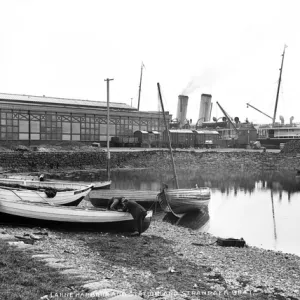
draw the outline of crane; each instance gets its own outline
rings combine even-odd
[[[223,113],[229,121],[237,133],[239,132],[237,128],[233,122],[232,122],[230,117],[229,116],[218,102],[216,102],[220,108]]]
[[[273,120],[273,118],[265,113],[256,108],[248,103],[246,103],[247,105],[247,109],[248,107],[249,106],[254,109],[261,113],[269,118]]]

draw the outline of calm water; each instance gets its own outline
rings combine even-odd
[[[202,227],[197,230],[205,231],[219,237],[244,238],[249,245],[261,247],[300,255],[300,177],[296,177],[294,173],[279,173],[275,172],[265,173],[255,173],[223,174],[219,173],[203,174],[202,170],[186,171],[177,170],[178,180],[180,188],[190,188],[196,186],[211,186],[211,198],[209,206],[209,216],[203,224],[203,219],[189,215],[190,221],[200,222]],[[166,182],[171,187],[175,187],[172,173],[163,174],[150,170],[125,171],[112,172],[111,176],[113,183],[111,189],[159,190],[161,182]],[[84,174],[85,180],[94,180],[102,174]]]

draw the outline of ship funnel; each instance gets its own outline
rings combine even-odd
[[[199,115],[198,119],[200,124],[201,124],[204,122],[210,121],[211,115],[212,104],[211,101],[212,96],[209,94],[203,94],[201,95],[200,106]]]
[[[178,97],[177,114],[177,118],[180,123],[180,127],[181,127],[186,123],[186,119],[187,111],[188,101],[189,97],[184,95],[179,95]]]
[[[294,118],[294,117],[292,117],[294,116],[290,117],[290,123],[292,126]]]
[[[281,120],[281,124],[284,124],[284,120],[283,116],[279,116],[280,120]]]

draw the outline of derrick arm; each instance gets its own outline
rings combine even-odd
[[[238,133],[238,130],[234,123],[231,121],[231,119],[222,107],[218,102],[216,102],[225,116],[229,121],[234,128],[237,133]]]
[[[273,118],[265,113],[256,108],[248,103],[246,103],[247,105],[247,109],[250,105],[250,107],[256,110],[269,118],[273,120]]]

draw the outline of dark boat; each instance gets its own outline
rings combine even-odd
[[[128,199],[128,200],[132,200],[138,203],[147,209],[148,208],[150,208],[153,204],[157,202],[157,197],[158,191],[144,190],[124,190],[118,189],[110,190],[106,189],[103,189],[99,190],[92,190],[87,197],[87,201],[88,199],[94,207],[106,207],[109,200],[114,197],[124,197]]]
[[[199,187],[201,188],[187,189],[171,189],[165,190],[169,202],[171,206],[173,211],[178,214],[195,210],[207,205],[210,199],[210,189],[206,187]],[[87,197],[87,200],[90,200],[91,204],[95,207],[106,207],[109,200],[113,197],[124,197],[128,199],[128,200],[132,200],[138,203],[147,209],[148,209],[156,203],[159,202],[159,191],[143,190],[102,190],[100,191],[91,191]]]

